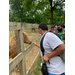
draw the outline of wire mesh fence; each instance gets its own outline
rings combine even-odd
[[[13,30],[15,31],[11,30],[13,31],[9,31],[9,62],[18,55],[21,51],[21,45],[19,44],[21,44],[20,40],[20,36],[18,35],[20,35],[18,30]],[[31,28],[29,29],[23,29],[23,33],[22,31],[23,35],[23,39],[22,37],[24,44],[24,50],[26,50],[26,48],[30,46],[30,43],[31,45],[33,41],[34,42],[38,37],[39,39],[39,36],[38,29],[32,28],[34,29]],[[28,54],[24,57],[26,66],[26,72],[27,72],[32,63],[32,61],[33,61],[35,57],[38,52],[37,46],[36,48],[32,48]],[[22,62],[23,61],[19,62],[9,74],[10,75],[23,75],[23,70],[22,66],[23,68]],[[36,51],[36,49],[37,49],[37,50]],[[14,61],[14,63],[15,63],[15,62]]]
[[[10,75],[23,75],[22,65],[22,61],[20,61],[16,66],[9,74]]]
[[[9,31],[9,58],[13,58],[12,59],[18,54],[21,52],[20,49],[20,42],[19,35],[17,31]],[[15,36],[15,34],[16,34],[16,35]]]
[[[19,34],[17,30],[13,31],[9,31],[9,61],[10,61],[14,58],[21,52],[21,48],[20,41]],[[10,75],[23,75],[22,72],[22,62],[19,62],[16,66],[9,74]]]
[[[26,68],[26,72],[27,72],[31,65],[33,61],[36,56],[37,52],[38,54],[39,48],[35,46],[36,47],[33,47],[30,51],[25,57]],[[40,37],[38,31],[38,29],[36,29],[34,30],[36,31],[32,30],[32,28],[30,29],[23,29],[23,32],[26,32],[28,35],[29,40],[30,39],[32,43],[38,38]],[[29,46],[31,46],[29,44],[25,43],[24,44],[24,49],[25,49]]]

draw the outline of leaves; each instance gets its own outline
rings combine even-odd
[[[50,24],[51,20],[51,9],[50,5],[49,0],[9,0],[10,7],[9,14],[9,21],[11,21],[15,22],[13,21],[20,22],[35,23],[39,24],[41,22],[47,22],[45,23]],[[52,2],[53,12],[53,20],[54,24],[58,24],[56,23],[60,22],[63,23],[61,22],[65,23],[65,11],[63,11],[64,2],[63,4],[63,1],[65,0],[55,0]]]

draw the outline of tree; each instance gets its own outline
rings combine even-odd
[[[59,23],[63,23],[64,25],[65,21],[65,11],[63,10],[59,11],[61,10],[54,10],[53,13],[54,17],[53,15],[53,19],[54,25],[55,25]]]
[[[29,9],[32,3],[33,5],[36,1],[37,3],[35,11],[37,9],[41,9],[43,12],[44,8],[45,7],[50,4],[50,10],[51,16],[50,20],[51,18],[50,22],[51,20],[50,24],[53,25],[53,11],[56,10],[60,10],[60,12],[63,8],[65,4],[64,5],[65,0],[36,0],[38,1],[32,0],[26,0],[26,3],[27,1],[26,8],[28,6]],[[30,4],[29,5],[29,3],[30,3]]]
[[[62,9],[64,5],[63,1],[64,2],[66,1],[64,0],[56,0],[52,1],[54,0],[49,0],[51,11],[51,23],[49,24],[53,25],[53,11],[56,9]]]
[[[48,24],[52,24],[50,25],[56,24],[60,22],[65,22],[65,17],[64,13],[63,8],[64,5],[63,0],[59,1],[61,0],[16,0],[18,1],[13,0],[9,0],[11,12],[9,9],[10,14],[9,12],[9,20],[12,21],[24,22],[33,23],[38,23],[39,24],[41,22],[46,22]]]
[[[24,0],[9,0],[10,8],[11,8],[13,12],[13,16],[18,17],[21,22],[25,21],[24,20],[23,16],[24,18],[25,15],[24,14],[23,1]]]

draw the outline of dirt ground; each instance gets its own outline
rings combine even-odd
[[[31,51],[25,56],[26,68],[26,72],[28,70],[32,63],[34,59],[39,51],[39,48],[35,46],[35,47],[31,49]]]
[[[27,72],[32,63],[37,54],[40,49],[39,48],[35,46],[36,47],[33,47],[30,51],[25,57],[26,69]],[[30,30],[26,31],[28,30],[23,30],[28,33],[28,35],[29,39],[33,42],[32,43],[38,38],[39,38],[39,34],[38,31],[34,31],[36,32]],[[28,44],[24,44],[24,48],[28,47],[29,45]],[[39,42],[38,43],[39,45]]]

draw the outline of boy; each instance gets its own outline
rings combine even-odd
[[[40,50],[41,51],[41,57],[42,57],[42,59],[46,62],[47,68],[48,69],[48,75],[65,75],[65,64],[62,60],[58,55],[59,55],[65,51],[65,46],[63,42],[56,35],[50,32],[48,32],[48,27],[47,27],[47,24],[45,22],[43,22],[39,24],[38,30],[39,30],[39,34],[41,34],[42,35],[41,40],[42,38],[45,35],[44,40],[43,40],[43,46],[45,50],[45,52],[44,52],[44,56],[42,55],[42,51]],[[33,43],[37,46],[40,47],[40,45],[39,45],[36,42]],[[48,61],[50,61],[48,62]],[[50,64],[49,63],[50,62]],[[46,35],[45,34],[46,34]]]

